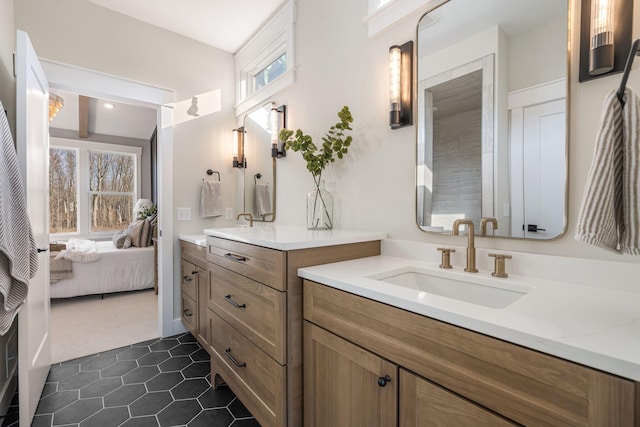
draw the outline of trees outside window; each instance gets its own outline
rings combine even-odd
[[[50,153],[50,233],[56,237],[65,237],[70,234],[85,236],[93,238],[111,234],[116,231],[125,229],[133,220],[133,208],[138,196],[138,190],[141,181],[139,167],[142,150],[138,147],[134,147],[52,138]]]
[[[73,233],[77,232],[77,195],[78,191],[77,184],[77,164],[78,152],[76,149],[50,148],[49,186],[50,214],[49,222],[50,233]]]

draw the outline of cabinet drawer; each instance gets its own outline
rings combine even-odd
[[[196,305],[193,299],[189,297],[186,293],[182,292],[181,294],[181,298],[182,316],[183,322],[189,331],[194,334],[196,333],[196,321],[197,323],[196,315],[197,311],[196,309]]]
[[[377,354],[518,423],[526,425],[582,426],[632,426],[634,422],[634,383],[602,372],[439,321],[309,281],[304,281],[304,318]]]
[[[206,267],[206,247],[197,245],[189,242],[182,241],[180,242],[181,252],[181,258],[184,258],[193,263],[202,267]]]
[[[283,426],[285,422],[285,368],[273,360],[220,317],[209,310],[209,319],[211,338],[211,359],[212,381],[215,375],[220,375],[263,427],[270,426]]]
[[[223,267],[282,291],[286,291],[286,282],[285,278],[286,268],[286,253],[281,251],[261,247],[209,236],[207,239],[207,252],[206,256],[208,261]]]
[[[209,265],[211,283],[209,295],[208,308],[212,310],[256,345],[281,364],[286,364],[285,345],[285,309],[286,297],[284,293],[216,265]]]
[[[197,290],[197,270],[195,265],[183,259],[181,261],[181,291],[188,296],[194,301],[196,300]]]

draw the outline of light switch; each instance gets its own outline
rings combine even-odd
[[[229,220],[232,219],[233,219],[233,208],[229,207],[227,207],[226,210],[225,219]]]
[[[177,210],[177,221],[191,221],[191,208],[182,207],[178,207]]]

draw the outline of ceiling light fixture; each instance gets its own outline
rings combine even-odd
[[[115,104],[108,102],[106,102],[103,104],[104,108],[105,108],[109,110],[115,109]]]
[[[55,94],[51,93],[50,92],[49,99],[49,122],[51,123],[53,119],[59,111],[63,108],[64,104],[64,100],[59,96]]]

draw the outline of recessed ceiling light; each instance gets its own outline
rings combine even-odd
[[[116,107],[115,104],[107,102],[106,101],[103,105],[105,109],[111,110],[115,108]]]

